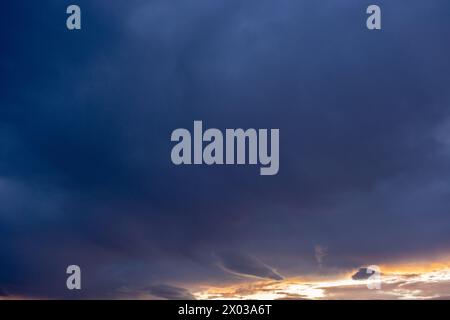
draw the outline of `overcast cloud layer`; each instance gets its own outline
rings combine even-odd
[[[370,33],[365,27],[367,1],[260,0],[130,1],[76,1],[82,9],[82,31],[70,32],[65,28],[65,9],[71,2],[54,0],[41,3],[34,1],[8,1],[1,4],[0,105],[0,294],[46,297],[116,297],[120,292],[146,292],[161,297],[192,297],[182,286],[243,281],[250,276],[275,280],[294,275],[323,274],[428,255],[433,258],[450,249],[450,25],[448,0],[376,1],[383,8],[383,31]],[[256,166],[172,166],[170,133],[178,127],[192,130],[193,120],[202,120],[204,127],[229,128],[280,128],[280,173],[274,177],[260,176]],[[65,290],[65,267],[76,263],[83,269],[83,289],[80,294]]]

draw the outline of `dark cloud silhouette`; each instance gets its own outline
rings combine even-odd
[[[364,267],[361,267],[356,273],[352,275],[352,279],[355,280],[364,280],[368,279],[372,276],[375,271],[372,269]]]
[[[152,295],[170,300],[195,300],[194,296],[186,289],[173,286],[164,284],[159,284],[161,285],[156,285],[148,287],[148,292]]]
[[[231,252],[227,252],[219,254],[220,265],[226,270],[235,274],[243,276],[251,276],[260,278],[264,278],[276,280],[282,280],[283,278],[277,271],[262,262],[255,257],[239,253]]]

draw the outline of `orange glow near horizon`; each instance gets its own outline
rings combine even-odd
[[[198,299],[258,299],[310,299],[314,300],[329,299],[450,299],[450,263],[442,262],[427,263],[420,263],[416,264],[410,263],[403,263],[395,265],[381,265],[381,289],[369,289],[367,285],[373,280],[352,280],[351,275],[357,271],[326,279],[321,277],[316,280],[310,278],[306,280],[299,277],[288,278],[280,281],[268,280],[261,280],[221,287],[211,287],[194,291],[194,296]]]

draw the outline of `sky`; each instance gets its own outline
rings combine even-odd
[[[450,297],[450,25],[448,0],[418,1],[313,0],[77,1],[50,0],[43,2],[22,0],[1,2],[0,11],[0,297],[42,299],[142,298],[147,299],[278,298],[311,299],[434,299]],[[276,176],[260,176],[256,166],[175,166],[171,161],[171,132],[179,127],[192,130],[194,120],[202,120],[204,128],[278,128],[280,132],[280,170]],[[369,265],[380,265],[383,282],[382,290],[368,290],[366,281],[353,276]],[[376,2],[382,9],[382,30],[371,31],[366,28],[366,8]],[[66,28],[66,7],[72,3],[81,6],[82,30],[70,31]],[[66,267],[75,264],[82,269],[82,290],[66,290]]]

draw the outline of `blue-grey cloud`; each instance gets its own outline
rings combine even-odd
[[[154,296],[170,300],[195,300],[195,297],[186,289],[165,284],[161,284],[159,285],[154,285],[149,287],[148,290],[149,293]]]
[[[239,275],[243,276],[247,276],[277,280],[282,280],[283,278],[278,272],[269,266],[265,264],[256,258],[252,256],[244,254],[233,252],[226,252],[218,255],[220,262],[220,266],[229,272]]]
[[[230,271],[275,279],[274,267],[284,275],[318,272],[312,247],[319,243],[329,249],[325,268],[346,270],[373,262],[441,252],[450,247],[449,191],[450,159],[448,133],[450,115],[448,85],[450,81],[448,0],[396,2],[381,0],[384,30],[370,33],[365,28],[365,6],[357,1],[240,1],[109,1],[104,3],[79,0],[84,17],[82,31],[68,32],[63,21],[68,0],[44,3],[7,2],[0,21],[2,43],[0,89],[0,285],[13,294],[52,297],[70,297],[74,294],[64,289],[66,265],[75,263],[82,266],[85,284],[81,295],[102,297],[123,286],[139,287],[143,278],[150,283],[222,282],[231,280],[228,274],[217,268],[213,252],[250,252],[272,267],[263,266],[248,258],[225,258]],[[222,128],[238,127],[281,128],[281,173],[269,179],[258,176],[252,167],[174,167],[170,161],[170,132],[177,127],[190,127],[199,118],[206,126]]]

